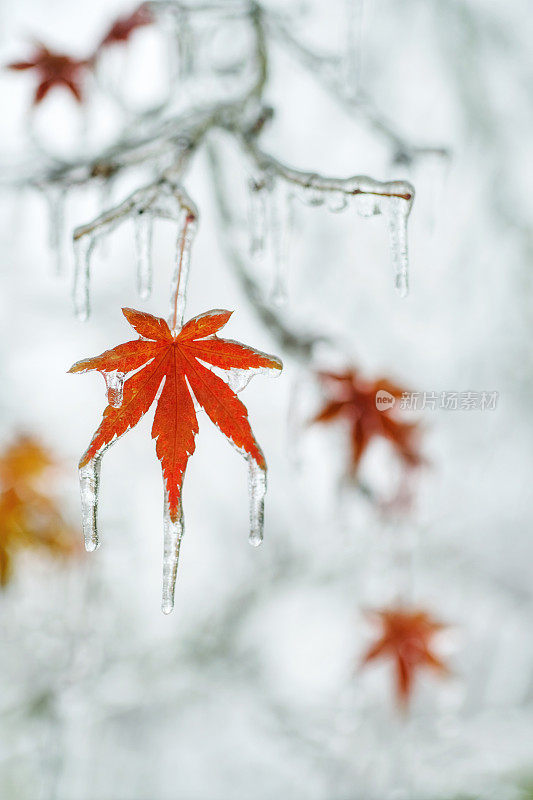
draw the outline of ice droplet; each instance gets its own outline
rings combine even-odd
[[[248,457],[249,471],[249,478],[250,522],[249,543],[255,547],[259,546],[263,540],[264,508],[264,500],[266,492],[266,470],[260,466],[254,459]]]
[[[182,506],[180,502],[178,517],[176,521],[171,520],[169,508],[168,492],[165,486],[164,505],[164,539],[163,572],[162,603],[161,607],[164,614],[169,614],[173,610],[176,579],[177,573],[181,540],[184,532],[184,526]]]
[[[123,390],[125,377],[124,373],[115,370],[110,372],[103,373],[106,384],[107,396],[108,404],[115,408],[120,408],[123,400]]]
[[[79,469],[79,473],[82,519],[82,525],[85,542],[85,547],[88,552],[96,550],[99,546],[99,541],[97,527],[97,510],[101,460],[101,456],[97,456]]]
[[[408,269],[407,230],[407,219],[410,209],[410,202],[400,197],[395,196],[383,199],[382,212],[386,218],[389,230],[390,246],[392,263],[395,275],[395,285],[401,297],[405,297],[408,293]]]
[[[145,299],[150,296],[152,288],[152,242],[153,218],[151,214],[146,212],[139,212],[134,216],[136,257],[137,267],[137,286],[138,292],[141,298]]]
[[[326,201],[328,210],[334,213],[339,213],[346,209],[348,205],[348,199],[345,193],[339,190],[340,191],[333,191],[328,193]]]
[[[74,239],[74,249],[75,259],[74,280],[73,295],[74,307],[76,316],[79,320],[84,321],[89,317],[90,311],[89,285],[90,283],[90,263],[92,252],[94,248],[96,240],[93,235],[87,234]]]
[[[49,227],[48,238],[49,246],[55,257],[55,270],[57,275],[63,274],[63,259],[62,242],[64,226],[64,217],[66,190],[64,186],[59,184],[47,184],[41,188],[47,200],[49,211]]]

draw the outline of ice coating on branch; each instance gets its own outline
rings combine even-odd
[[[404,298],[408,292],[408,270],[407,221],[411,209],[414,192],[410,184],[403,182],[380,183],[369,178],[357,177],[343,181],[310,176],[304,184],[298,186],[295,196],[306,205],[317,206],[325,204],[331,212],[340,212],[352,204],[359,216],[368,217],[381,214],[386,218],[389,234],[391,259],[395,275],[395,285],[400,295]]]
[[[405,296],[408,290],[407,222],[414,196],[414,187],[408,181],[397,181],[381,182],[365,176],[354,176],[346,179],[334,178],[293,169],[260,150],[252,139],[244,139],[244,147],[252,163],[252,170],[266,176],[267,180],[254,181],[257,186],[264,184],[270,197],[271,214],[267,214],[267,232],[275,249],[276,277],[274,296],[283,300],[286,277],[285,263],[287,259],[292,210],[292,200],[295,196],[304,204],[310,206],[326,206],[330,211],[339,212],[352,205],[359,215],[366,217],[383,214],[387,220],[392,261],[395,272],[395,283],[400,295]]]
[[[152,288],[152,247],[153,215],[148,211],[140,211],[134,216],[136,260],[137,266],[137,286],[138,292],[141,298],[146,299],[150,296]]]
[[[249,491],[250,513],[250,522],[249,543],[255,547],[259,546],[263,540],[264,510],[264,503],[267,485],[266,470],[260,466],[254,459],[248,457],[249,472],[248,485]]]
[[[115,408],[120,408],[123,400],[123,390],[125,378],[125,374],[116,370],[109,372],[102,372],[106,383],[107,397],[109,405]]]
[[[163,614],[168,614],[173,610],[175,590],[181,540],[184,532],[183,512],[181,502],[178,517],[176,521],[172,521],[169,509],[169,504],[168,493],[165,487],[164,504],[164,538],[163,571],[162,603],[161,607]]]
[[[410,209],[410,203],[401,197],[391,197],[384,199],[384,208],[382,212],[385,216],[388,223],[392,263],[395,275],[395,285],[401,296],[405,297],[408,293],[408,267],[407,234],[407,219]]]
[[[90,278],[90,263],[96,240],[93,234],[85,234],[74,238],[74,254],[75,258],[74,277],[73,298],[76,317],[81,321],[85,321],[89,317],[90,311],[90,298],[89,294]]]
[[[101,241],[119,226],[124,220],[132,218],[135,225],[135,235],[137,254],[137,279],[139,291],[143,297],[148,296],[151,286],[151,246],[152,232],[151,227],[155,218],[174,221],[179,224],[181,232],[178,241],[178,266],[175,273],[173,288],[174,293],[179,283],[179,300],[184,308],[187,275],[191,241],[194,233],[197,214],[196,208],[186,193],[170,175],[135,191],[119,204],[107,210],[87,224],[79,226],[74,232],[74,244],[76,261],[74,289],[74,302],[76,314],[80,319],[87,319],[90,311],[89,289],[90,275],[90,259],[96,243]],[[183,259],[182,273],[184,280],[179,282],[179,266]]]
[[[63,271],[63,258],[62,243],[64,228],[66,189],[62,184],[54,183],[42,185],[41,189],[45,196],[48,204],[49,222],[48,240],[50,249],[54,255],[56,274],[60,275]]]
[[[101,457],[97,456],[79,469],[80,493],[81,500],[82,524],[86,550],[90,553],[99,547],[99,541],[97,527],[97,511],[101,461]]]

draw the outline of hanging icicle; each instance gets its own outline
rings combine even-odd
[[[170,614],[174,607],[174,599],[180,548],[181,542],[184,532],[183,512],[181,502],[179,507],[177,517],[173,520],[170,510],[168,491],[165,487],[164,494],[164,536],[162,600],[161,609],[164,614]]]
[[[395,285],[401,297],[407,296],[409,288],[408,277],[408,271],[409,267],[407,245],[407,220],[410,210],[410,202],[403,198],[395,196],[383,200],[382,211],[387,221],[389,232],[389,236],[392,264],[395,276]]]
[[[55,271],[57,275],[63,274],[63,243],[65,208],[65,204],[67,191],[65,185],[58,183],[49,183],[38,186],[45,196],[48,206],[49,225],[48,236],[48,242],[55,261]]]
[[[91,459],[79,469],[80,492],[81,502],[82,524],[86,550],[90,553],[99,547],[99,540],[97,526],[97,517],[98,497],[101,462],[101,454]]]
[[[259,261],[263,259],[266,251],[267,239],[270,192],[268,178],[264,177],[257,179],[251,179],[249,183],[250,243],[250,254],[253,259]]]
[[[171,288],[171,296],[169,322],[172,331],[176,331],[182,324],[185,309],[192,244],[197,229],[196,217],[189,209],[183,212],[183,223],[178,237],[176,267],[174,271]]]
[[[74,254],[75,258],[74,275],[73,300],[76,317],[81,321],[87,320],[90,313],[90,268],[91,256],[96,243],[96,239],[94,235],[90,234],[83,235],[76,238],[76,232],[74,235]]]
[[[279,182],[271,201],[271,222],[270,227],[272,239],[272,248],[274,275],[274,280],[271,295],[272,302],[279,306],[284,305],[288,299],[288,281],[290,245],[293,223],[293,203],[292,188],[282,182]]]
[[[249,470],[248,486],[249,490],[250,512],[250,522],[249,543],[255,547],[259,546],[263,540],[264,512],[264,502],[267,486],[266,469],[255,461],[253,458],[248,458]]]
[[[347,179],[331,178],[290,168],[260,150],[252,137],[242,137],[241,142],[250,161],[252,170],[268,177],[268,181],[256,180],[254,184],[267,191],[267,197],[270,201],[270,219],[267,205],[267,233],[275,248],[276,275],[274,296],[283,300],[286,283],[286,264],[292,217],[292,199],[296,196],[305,206],[325,206],[334,213],[339,213],[352,206],[359,215],[366,217],[382,214],[386,217],[388,225],[391,257],[395,273],[395,284],[401,296],[405,296],[408,290],[407,220],[414,200],[414,188],[406,181],[381,182],[365,176],[355,176]],[[254,219],[252,215],[252,243],[254,239]]]
[[[146,299],[150,296],[152,288],[152,247],[153,217],[150,211],[140,211],[134,216],[135,236],[135,243],[137,270],[137,289],[139,294],[142,299]]]

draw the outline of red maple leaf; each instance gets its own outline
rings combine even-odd
[[[363,455],[374,438],[381,437],[389,441],[405,464],[412,468],[424,462],[418,450],[419,427],[417,423],[406,423],[395,417],[393,400],[399,399],[405,391],[385,378],[370,381],[362,379],[354,368],[341,373],[323,372],[317,373],[327,389],[328,400],[322,409],[316,414],[310,423],[329,423],[335,420],[344,419],[350,425],[350,436],[351,454],[349,471],[353,478],[357,473]],[[376,397],[380,391],[388,395],[389,408],[377,408]]]
[[[393,608],[373,612],[382,629],[380,638],[370,647],[363,659],[363,665],[380,658],[389,659],[394,662],[396,671],[396,690],[398,701],[405,706],[408,702],[412,692],[414,678],[418,670],[428,666],[442,674],[448,673],[448,668],[432,650],[432,638],[446,626],[433,618],[430,614],[424,611],[411,611],[400,608]]]
[[[44,45],[38,42],[32,60],[11,63],[7,65],[9,69],[19,71],[32,69],[36,71],[39,82],[34,97],[34,104],[40,103],[54,86],[62,86],[68,89],[74,96],[77,101],[81,103],[83,99],[82,87],[87,69],[93,65],[91,59],[79,60],[66,55],[51,51]]]
[[[118,18],[111,26],[99,45],[100,48],[108,45],[127,42],[130,38],[132,33],[139,28],[153,23],[154,19],[152,14],[146,5],[142,4],[136,9],[128,15]]]
[[[126,376],[121,404],[108,405],[104,412],[102,421],[80,463],[80,469],[101,455],[108,445],[138,423],[158,397],[151,437],[156,441],[156,453],[161,462],[171,521],[176,522],[180,513],[181,489],[187,463],[195,448],[195,439],[198,429],[193,397],[234,446],[261,469],[266,470],[264,455],[254,437],[248,421],[247,410],[226,382],[204,364],[223,370],[281,370],[282,364],[278,359],[233,341],[220,339],[214,334],[228,322],[232,312],[221,310],[212,310],[191,319],[177,332],[171,332],[165,320],[140,311],[124,308],[123,313],[130,324],[140,335],[139,339],[122,344],[96,357],[83,360],[72,366],[70,372],[97,370],[104,374],[119,372]]]

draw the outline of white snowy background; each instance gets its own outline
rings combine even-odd
[[[280,356],[286,365],[280,379],[256,377],[242,395],[270,468],[264,546],[249,548],[246,465],[205,417],[184,484],[185,525],[174,614],[161,615],[162,484],[147,417],[103,459],[100,509],[101,549],[64,568],[36,558],[19,560],[15,579],[0,596],[0,798],[10,800],[395,800],[470,798],[502,800],[527,797],[521,786],[533,777],[532,396],[532,201],[530,4],[519,0],[370,0],[364,4],[360,85],[408,141],[449,147],[452,160],[419,159],[413,167],[393,164],[390,142],[364,120],[350,115],[279,45],[272,45],[271,76],[266,95],[277,114],[261,140],[265,149],[295,167],[338,176],[365,174],[383,180],[407,177],[418,190],[410,221],[411,295],[403,301],[395,294],[384,221],[298,206],[291,245],[288,306],[279,312],[294,328],[339,336],[352,360],[370,377],[385,374],[415,391],[499,391],[496,411],[423,411],[424,451],[431,463],[419,483],[414,512],[397,525],[386,526],[362,495],[337,491],[346,456],[342,426],[316,427],[295,436],[289,407],[302,406],[303,421],[322,399],[308,372],[284,353],[249,305],[222,250],[205,153],[197,153],[186,183],[202,214],[191,266],[188,316],[213,307],[235,309],[226,335]],[[4,183],[1,196],[1,445],[21,429],[36,434],[63,459],[63,502],[73,522],[79,515],[76,464],[99,420],[106,399],[100,375],[66,375],[71,364],[131,337],[119,308],[130,306],[166,316],[176,234],[172,226],[157,225],[154,238],[154,293],[147,302],[136,295],[133,231],[127,222],[94,254],[91,316],[84,324],[72,314],[70,230],[96,215],[101,200],[93,190],[77,189],[68,196],[64,246],[66,275],[58,278],[48,246],[47,203],[36,190],[13,191]],[[411,599],[451,625],[438,644],[453,673],[447,680],[421,675],[408,718],[397,714],[391,664],[357,665],[373,634],[363,611],[392,602],[408,571]],[[88,53],[112,19],[130,8],[114,0],[4,0],[0,10],[1,63],[25,57],[31,35],[76,56]],[[296,36],[319,53],[345,57],[347,3],[316,0],[297,5],[278,1]],[[28,74],[1,71],[1,166],[6,175],[31,152],[26,118],[34,82]],[[163,96],[166,77],[160,41],[149,28],[136,34],[123,70],[135,99]],[[39,109],[35,134],[60,152],[79,150],[81,122],[70,98],[58,90]],[[94,88],[85,127],[104,143],[120,120],[112,103]],[[390,451],[378,445],[366,466],[377,478],[389,469]],[[184,90],[183,104],[202,101],[202,83]],[[238,48],[238,36],[219,34],[222,55]],[[134,175],[112,189],[117,202],[136,184]],[[246,170],[235,169],[235,197],[244,198]],[[228,159],[236,159],[232,143],[220,140]]]

